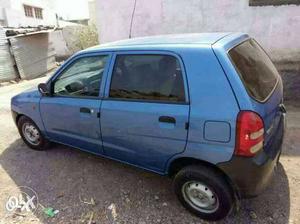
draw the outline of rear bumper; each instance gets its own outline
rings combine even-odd
[[[255,157],[251,158],[235,156],[228,162],[218,164],[219,168],[224,171],[231,180],[231,181],[241,197],[244,198],[257,196],[259,194],[267,187],[272,177],[274,169],[281,154],[281,148],[283,140],[285,128],[285,119],[283,114],[282,120],[278,128],[277,133],[272,143],[269,147],[272,147],[272,153],[268,150],[264,149],[258,154]]]
[[[280,151],[275,159],[270,159],[263,151],[259,156],[259,157],[255,159],[251,159],[242,157],[234,157],[230,162],[221,164],[219,166],[229,177],[233,183],[240,196],[240,197],[244,198],[257,196],[259,194],[267,187],[271,179],[277,160],[280,155]]]

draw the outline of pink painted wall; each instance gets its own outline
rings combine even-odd
[[[133,22],[132,33],[132,37],[146,36],[159,34],[180,33],[209,32],[234,31],[245,32],[256,38],[270,54],[274,60],[291,60],[300,61],[300,6],[293,5],[277,6],[249,7],[248,0],[191,0],[187,1],[181,0],[137,0],[136,9]],[[130,22],[134,4],[134,0],[110,0],[108,1],[96,0],[97,24],[101,43],[113,41],[128,38],[130,26]]]

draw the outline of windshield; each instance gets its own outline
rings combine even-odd
[[[272,92],[276,85],[279,75],[274,65],[268,56],[255,40],[250,39],[235,47],[228,52],[238,72],[240,77],[244,84],[249,94],[255,99],[259,101],[265,101]]]

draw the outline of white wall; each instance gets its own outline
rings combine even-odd
[[[56,10],[60,17],[61,16],[63,19],[68,20],[79,20],[88,19],[89,17],[89,11],[88,4],[88,0],[50,0],[48,1],[52,1],[53,5],[55,5]]]
[[[82,50],[82,42],[84,42],[82,38],[82,36],[86,36],[87,31],[89,27],[83,25],[75,24],[76,25],[72,25],[64,26],[61,30],[57,30],[55,31],[50,33],[50,41],[51,41],[56,52],[56,59],[59,61],[64,60],[80,50]],[[62,25],[71,24],[73,23],[66,23]]]
[[[49,34],[50,39],[53,44],[56,53],[56,57],[60,59],[60,58],[64,58],[69,56],[72,55],[73,52],[69,52],[71,51],[68,49],[67,43],[64,38],[62,30],[58,30],[50,33]]]
[[[277,6],[249,7],[248,0],[191,0],[187,1],[181,0],[137,0],[136,10],[133,22],[132,37],[160,34],[202,32],[233,31],[245,32],[256,38],[270,54],[274,60],[296,60],[300,61],[300,6],[293,5]],[[112,0],[106,1],[100,0],[96,0],[97,20],[97,24],[99,32],[100,43],[108,42],[120,39],[128,38],[129,34],[130,21],[134,3],[134,0]]]
[[[0,19],[1,23],[0,25],[5,25],[5,13],[4,8],[9,8],[10,6],[10,0],[0,0]]]
[[[0,11],[2,11],[2,16],[6,22],[6,26],[14,27],[25,26],[51,25],[55,25],[56,23],[55,11],[50,7],[48,6],[50,5],[48,1],[42,0],[1,0],[0,3]],[[43,9],[43,19],[38,19],[34,17],[26,17],[25,14],[23,5],[25,4],[31,6],[39,7]],[[0,12],[0,16],[1,18],[1,14]]]

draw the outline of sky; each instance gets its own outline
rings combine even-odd
[[[88,1],[90,0],[54,0],[56,1],[52,1],[52,3],[56,9],[57,12],[59,16],[64,17],[62,18],[68,20],[77,19],[84,19],[89,18]]]

